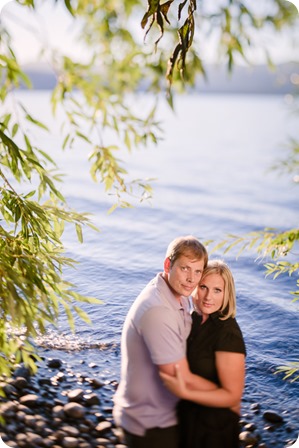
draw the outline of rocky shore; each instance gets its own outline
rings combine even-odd
[[[5,396],[0,396],[0,435],[4,443],[10,447],[30,448],[34,447],[53,448],[125,448],[118,430],[114,424],[112,416],[112,398],[117,386],[117,380],[102,381],[92,374],[94,365],[88,365],[90,375],[73,369],[59,358],[55,359],[45,357],[40,364],[37,375],[31,376],[26,368],[20,366],[16,369],[12,378],[0,377],[0,388],[4,389]],[[240,421],[240,446],[245,447],[270,448],[268,447],[283,448],[291,447],[296,441],[298,428],[292,427],[287,421],[287,417],[270,410],[262,411],[260,403],[244,403],[245,408]]]

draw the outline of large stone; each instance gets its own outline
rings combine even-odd
[[[54,418],[62,418],[64,415],[64,407],[60,405],[58,405],[53,407],[52,412]]]
[[[21,404],[29,407],[30,408],[38,406],[39,402],[40,401],[38,396],[34,394],[29,394],[25,395],[20,398],[20,402]]]
[[[80,433],[80,431],[76,428],[72,426],[68,425],[65,425],[61,427],[61,430],[67,434],[69,436],[75,437],[79,437]]]
[[[0,414],[6,417],[13,416],[17,410],[17,404],[13,402],[8,402],[6,403],[1,405],[0,408]]]
[[[73,437],[67,436],[68,437],[64,437],[62,441],[62,444],[64,448],[76,448],[78,445],[78,439]]]
[[[93,393],[91,394],[87,394],[83,396],[86,406],[91,406],[100,404],[100,400],[97,394]]]
[[[20,377],[20,376],[14,379],[13,379],[11,383],[16,389],[21,390],[28,386],[28,381],[24,377]]]
[[[74,389],[69,392],[67,396],[69,401],[72,402],[78,402],[82,400],[83,399],[84,391],[83,389],[77,388],[79,389]]]
[[[273,411],[269,410],[268,410],[264,412],[263,417],[268,421],[272,423],[282,423],[283,421],[283,420],[282,416]]]
[[[28,380],[31,376],[30,369],[24,366],[19,366],[14,372],[13,376],[16,378],[17,377],[22,377]]]
[[[85,408],[81,405],[78,403],[74,402],[70,402],[66,404],[63,409],[66,415],[70,416],[68,417],[78,418],[82,418],[85,414]]]
[[[101,421],[95,428],[95,430],[100,433],[103,433],[111,429],[112,427],[112,423],[107,421]]]
[[[62,365],[62,361],[59,359],[49,359],[47,363],[48,367],[53,368],[60,368]]]
[[[24,422],[25,424],[30,427],[33,428],[35,427],[37,421],[36,416],[32,415],[26,415],[25,413]]]
[[[91,380],[90,378],[90,383],[93,388],[96,389],[103,387],[104,383],[101,380],[97,378],[92,378]]]
[[[29,446],[35,446],[33,445],[42,446],[43,442],[43,438],[37,434],[29,432],[27,432],[27,442]]]

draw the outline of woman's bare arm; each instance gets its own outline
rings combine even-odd
[[[206,406],[219,407],[237,408],[241,400],[244,387],[245,375],[245,356],[239,353],[223,352],[216,352],[216,364],[220,385],[217,389],[211,390],[204,390],[200,387],[195,389],[186,382],[181,372],[181,366],[176,366],[176,375],[172,376],[161,372],[160,375],[165,385],[169,390],[180,398],[192,401]]]

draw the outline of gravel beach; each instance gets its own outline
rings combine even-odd
[[[12,378],[0,377],[0,387],[5,391],[5,396],[0,398],[0,435],[3,441],[10,447],[30,448],[34,447],[57,448],[125,448],[118,430],[113,423],[112,412],[113,403],[112,399],[118,383],[112,378],[106,382],[93,375],[95,364],[84,366],[84,373],[74,369],[60,358],[53,359],[44,357],[40,363],[38,373],[31,376],[26,368],[20,366],[16,369]],[[274,448],[284,448],[291,447],[296,441],[298,434],[298,428],[292,427],[286,414],[279,414],[270,409],[264,410],[262,403],[243,403],[243,411],[240,420],[240,447]],[[86,375],[86,371],[90,371],[90,375]]]

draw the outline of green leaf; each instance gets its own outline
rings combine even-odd
[[[80,243],[83,243],[83,237],[82,228],[79,224],[75,224],[76,231],[78,239]]]

